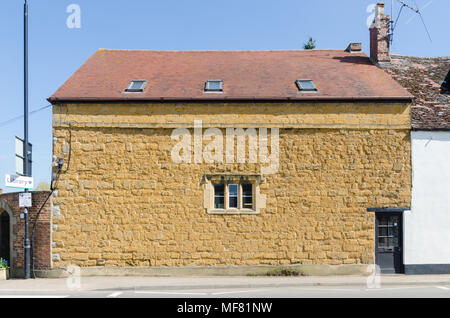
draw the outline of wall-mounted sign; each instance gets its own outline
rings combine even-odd
[[[15,137],[15,148],[16,170],[16,174],[17,174],[23,177],[25,168],[24,151],[24,140],[20,139],[19,137]],[[28,145],[28,160],[29,172],[31,176],[32,170],[32,146],[29,142]]]
[[[12,175],[6,175],[5,178],[5,186],[9,188],[29,189],[33,189],[34,187],[34,180],[32,177],[28,177]]]
[[[32,194],[30,193],[20,193],[19,196],[19,207],[22,208],[28,208],[32,207]]]

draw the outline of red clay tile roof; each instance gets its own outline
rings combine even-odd
[[[156,51],[121,50],[99,50],[48,100],[52,102],[77,101],[162,100],[222,100],[226,99],[261,100],[279,99],[306,100],[338,100],[397,99],[408,100],[413,97],[382,70],[373,65],[364,53],[349,53],[342,50],[250,51]],[[299,93],[295,81],[299,79],[312,79],[318,89],[317,93],[309,94]],[[224,90],[222,94],[204,93],[205,81],[219,79],[224,81]],[[131,80],[143,80],[148,80],[144,93],[124,93]]]
[[[450,89],[447,82],[445,82],[446,78],[450,81],[450,57],[430,58],[413,57],[397,55],[391,55],[392,63],[384,66],[385,70],[415,97],[412,108],[412,128],[418,130],[450,130]]]

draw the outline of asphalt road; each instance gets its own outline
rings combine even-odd
[[[249,288],[212,289],[202,290],[196,289],[144,290],[109,290],[75,291],[39,292],[30,291],[28,292],[9,290],[0,291],[0,299],[3,298],[183,298],[187,299],[204,298],[216,298],[220,299],[233,298],[341,298],[450,298],[450,285],[423,286],[417,285],[400,286],[390,285],[390,286],[377,289],[368,289],[360,287],[343,286],[341,287],[283,287]]]

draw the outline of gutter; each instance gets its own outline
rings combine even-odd
[[[181,101],[188,102],[197,101],[195,102],[214,101],[220,102],[229,101],[258,101],[262,102],[281,101],[294,101],[321,102],[323,101],[330,102],[334,101],[339,102],[345,101],[352,102],[365,102],[370,101],[379,102],[383,101],[412,102],[414,96],[393,96],[381,97],[377,96],[359,97],[348,97],[328,96],[324,97],[312,96],[290,97],[263,97],[249,96],[225,97],[193,97],[189,98],[183,97],[123,97],[119,98],[115,97],[51,97],[47,99],[51,104],[70,102],[148,102]]]

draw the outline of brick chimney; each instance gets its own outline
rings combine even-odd
[[[376,5],[375,18],[370,28],[370,57],[373,63],[377,64],[380,63],[387,63],[391,62],[390,55],[390,37],[389,33],[390,25],[390,17],[385,14],[385,10],[384,3],[379,3]]]

